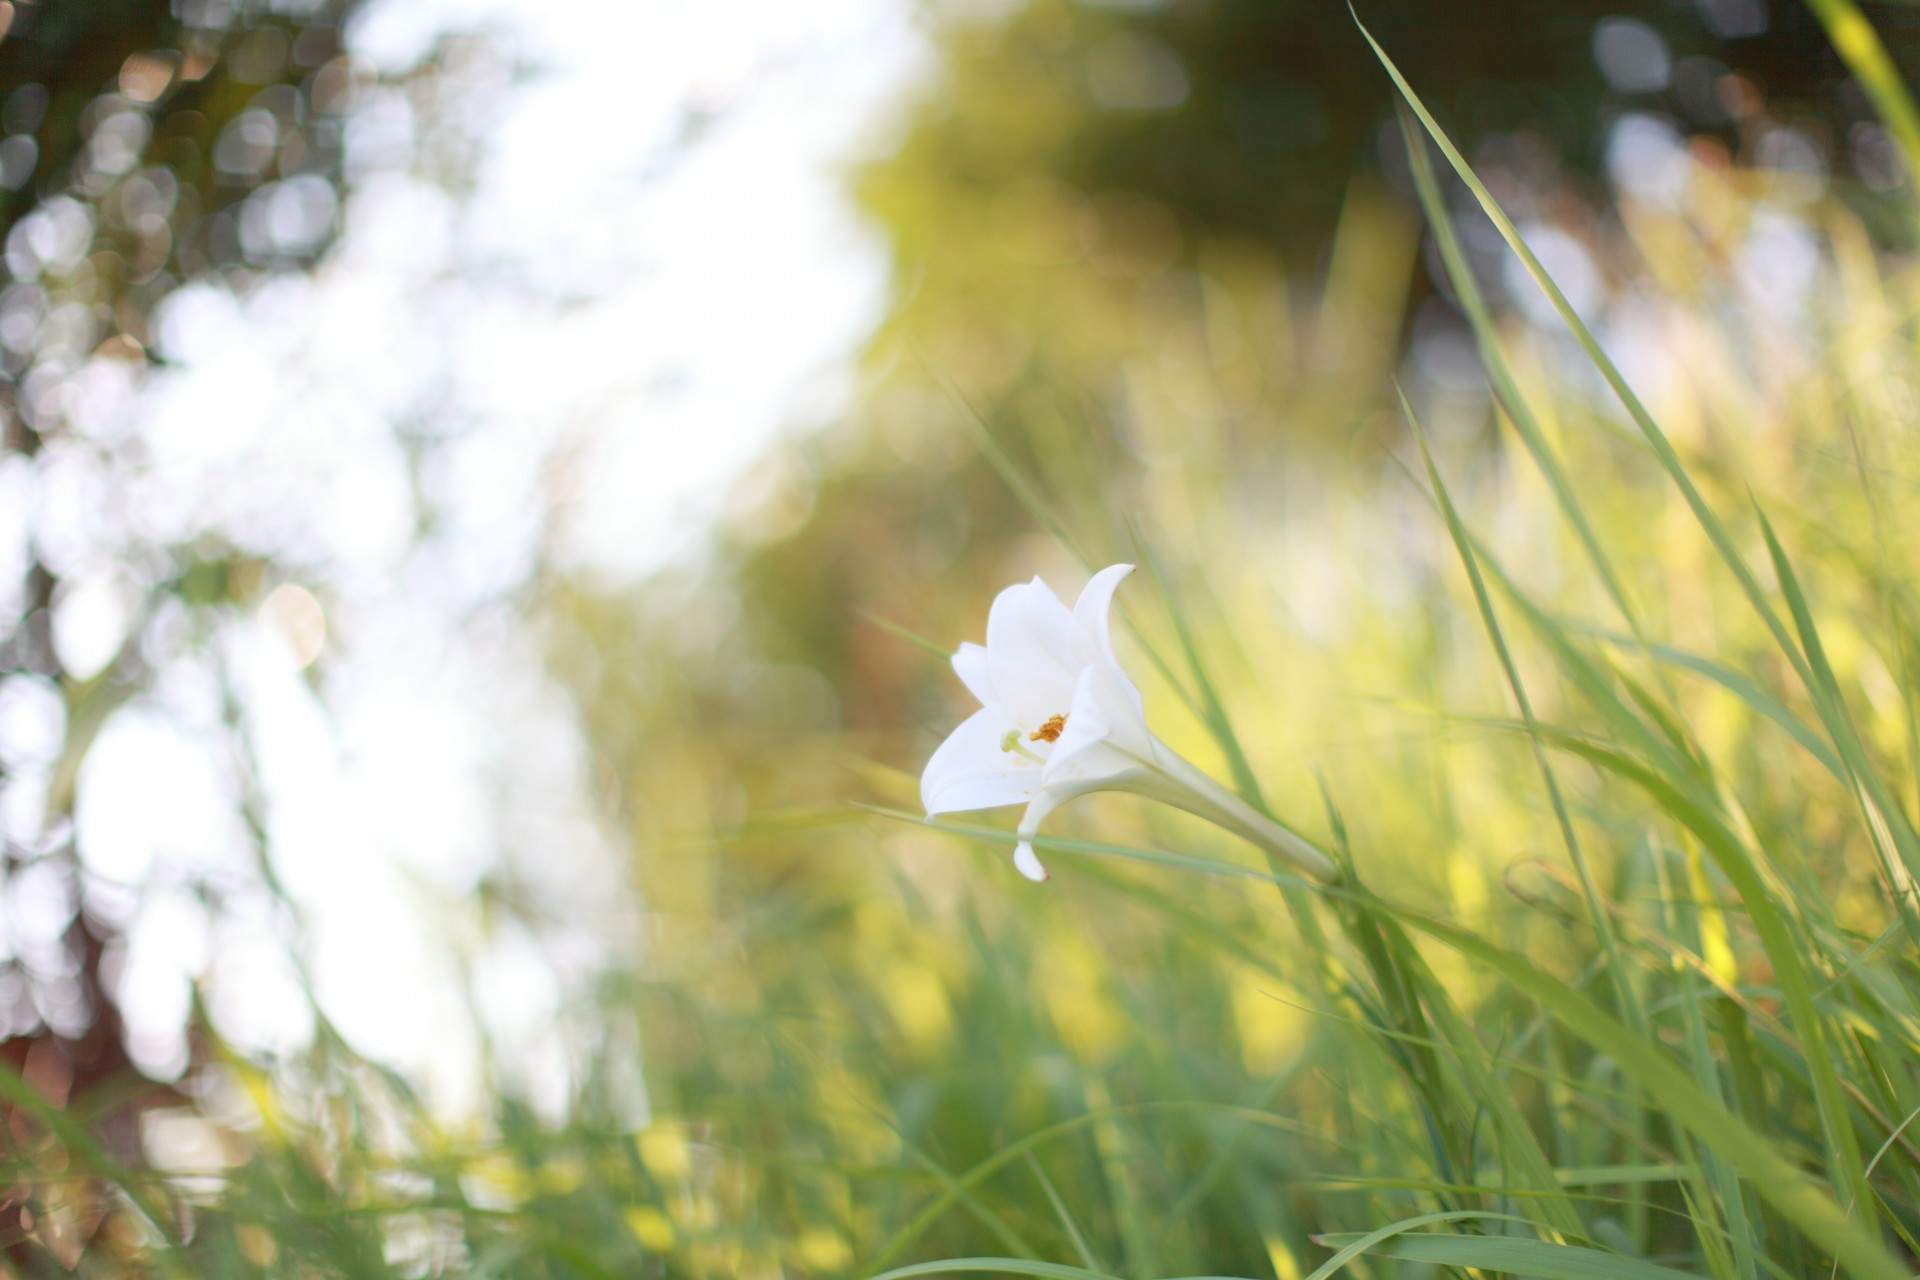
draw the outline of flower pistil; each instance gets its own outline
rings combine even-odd
[[[1016,754],[1033,762],[1044,765],[1045,759],[1022,744],[1020,730],[1016,728],[1008,731],[1000,740],[1000,748],[1002,752]]]

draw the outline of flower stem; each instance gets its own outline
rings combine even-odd
[[[1283,859],[1315,879],[1330,883],[1338,878],[1338,870],[1330,858],[1310,842],[1282,824],[1266,816],[1155,738],[1153,742],[1157,768],[1151,777],[1136,783],[1133,789],[1212,822]]]

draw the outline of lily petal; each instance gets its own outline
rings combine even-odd
[[[1097,662],[1082,671],[1063,732],[1050,754],[1043,776],[1048,786],[1073,785],[1082,786],[1098,777],[1151,767],[1155,759],[1154,740],[1146,725],[1142,696],[1125,673],[1111,663]]]
[[[929,759],[921,780],[922,802],[929,816],[1030,801],[1041,792],[1042,768],[999,747],[1006,734],[1019,731],[1003,711],[985,707],[958,726]]]
[[[1023,841],[1017,845],[1014,857],[1015,865],[1022,875],[1031,881],[1044,884],[1050,877],[1036,856],[1030,843]]]
[[[1129,564],[1115,564],[1096,573],[1084,587],[1073,608],[1074,619],[1096,641],[1100,653],[1110,662],[1117,662],[1110,637],[1110,611],[1113,594],[1119,585],[1135,568]]]
[[[1014,856],[1016,868],[1031,881],[1044,882],[1050,877],[1034,852],[1031,842],[1032,837],[1037,834],[1041,821],[1069,796],[1044,789],[1031,800],[1017,827],[1018,840]]]
[[[993,687],[1004,709],[1028,731],[1037,729],[1053,716],[1068,713],[1080,670],[1094,657],[1092,641],[1046,584],[1036,577],[1031,583],[1012,586],[998,594],[989,613],[986,645]]]
[[[999,702],[992,680],[987,650],[982,646],[964,641],[951,659],[955,671],[971,693],[985,706],[995,705]]]

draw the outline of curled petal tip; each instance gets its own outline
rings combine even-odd
[[[1085,634],[1095,642],[1099,653],[1111,661],[1115,661],[1110,632],[1109,614],[1113,597],[1119,585],[1135,569],[1131,564],[1117,563],[1097,571],[1087,582],[1076,602],[1073,611],[1075,619]]]
[[[1036,883],[1045,883],[1050,877],[1048,873],[1038,859],[1029,843],[1022,841],[1017,846],[1014,857],[1015,866],[1024,877]]]

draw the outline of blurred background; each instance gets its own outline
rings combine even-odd
[[[0,1243],[17,1273],[143,1265],[153,1237],[102,1184],[62,1176],[45,1109],[85,1119],[114,1162],[166,1175],[201,1212],[199,1266],[437,1275],[472,1268],[497,1231],[508,1273],[594,1274],[561,1245],[587,1239],[606,1274],[841,1274],[902,1222],[863,1176],[895,1195],[1074,1097],[1243,1096],[1303,1052],[1299,1019],[1136,919],[1036,898],[1001,857],[867,815],[850,800],[910,809],[925,754],[967,708],[936,647],[979,638],[994,590],[1039,571],[1064,594],[1093,566],[1155,546],[1238,694],[1253,768],[1284,797],[1392,756],[1430,783],[1432,724],[1397,719],[1392,700],[1493,690],[1432,604],[1442,551],[1399,470],[1394,377],[1523,544],[1473,339],[1422,226],[1387,79],[1344,5],[1301,0],[843,0],[798,4],[465,0],[17,0],[0,4],[0,1032],[13,1137]],[[1915,235],[1903,154],[1798,0],[1401,0],[1357,6],[1636,382],[1708,453],[1774,441],[1772,482],[1812,485],[1781,408],[1846,263],[1904,262]],[[1463,191],[1450,187],[1468,253],[1505,321],[1526,332],[1552,318]],[[1467,904],[1497,895],[1499,865],[1423,863],[1413,882]],[[1600,415],[1562,340],[1539,331],[1532,369],[1572,383],[1567,422]],[[1186,1018],[1208,1061],[1149,1065],[1125,1049]],[[1887,4],[1870,15],[1910,78],[1920,57],[1920,9]],[[1291,1280],[1272,1243],[1300,1236],[1277,1204],[1238,1249]],[[1745,353],[1716,364],[1674,337],[1725,321]],[[1537,815],[1488,797],[1510,857]],[[516,1238],[512,1210],[539,1201],[554,1229]],[[1625,498],[1611,517],[1625,537],[1658,532]],[[1210,1004],[1165,975],[1209,972]]]

